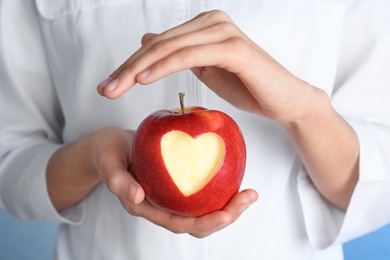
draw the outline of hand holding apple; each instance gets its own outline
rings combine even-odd
[[[157,111],[146,118],[140,125],[134,138],[133,146],[132,170],[135,177],[144,189],[147,199],[154,205],[179,215],[188,216],[199,216],[222,209],[239,189],[244,174],[246,158],[245,142],[238,126],[229,116],[219,111],[206,109],[201,107],[193,107],[185,108],[181,100],[182,109],[174,110],[163,110]]]
[[[247,207],[257,200],[258,195],[255,190],[247,189],[239,192],[232,197],[223,209],[195,218],[176,215],[152,205],[145,197],[143,189],[135,179],[133,175],[128,172],[129,166],[131,163],[131,148],[133,140],[134,132],[120,129],[110,128],[104,128],[92,135],[92,153],[97,169],[101,178],[111,192],[117,196],[123,206],[129,214],[143,218],[174,233],[188,233],[193,236],[198,238],[202,238],[220,230],[234,222],[242,213]]]

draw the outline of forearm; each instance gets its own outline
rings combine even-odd
[[[47,175],[47,186],[49,195],[52,202],[57,211],[60,211],[76,204],[85,198],[100,182],[100,178],[95,168],[90,150],[92,139],[91,135],[79,140],[79,141],[66,145],[59,149],[50,159],[48,163],[46,175]]]
[[[295,144],[305,167],[312,181],[315,186],[325,199],[339,208],[344,210],[347,208],[358,179],[359,145],[357,137],[354,131],[344,119],[338,115],[332,107],[329,99],[325,93],[318,89],[312,88],[307,98],[306,111],[300,118],[286,124],[285,125]]]

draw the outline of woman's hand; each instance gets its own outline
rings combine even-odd
[[[155,207],[146,200],[144,192],[142,188],[129,171],[131,164],[131,148],[134,132],[108,128],[95,134],[93,150],[95,164],[101,178],[106,184],[109,190],[118,197],[123,206],[131,215],[142,217],[150,221],[175,233],[189,233],[194,236],[199,238],[207,236],[234,222],[248,206],[257,200],[257,193],[253,190],[245,190],[235,195],[223,209],[198,218],[192,218],[184,217],[172,214],[166,211]]]
[[[160,79],[172,73],[187,69],[192,69],[196,76],[221,97],[240,109],[263,115],[279,121],[290,121],[298,117],[304,100],[308,98],[306,93],[315,89],[295,77],[280,65],[243,33],[226,14],[220,11],[210,11],[199,15],[188,22],[160,34],[146,34],[142,40],[143,46],[124,63],[106,80],[98,85],[98,92],[103,96],[114,99],[122,95],[137,82],[141,84],[148,84]]]
[[[142,188],[134,179],[128,171],[131,161],[131,146],[134,132],[115,128],[104,128],[77,141],[63,146],[54,153],[48,162],[47,173],[47,185],[50,198],[55,208],[60,211],[75,205],[82,200],[103,180],[109,188],[111,192],[125,196],[134,203],[137,204],[144,200],[144,193]]]
[[[132,143],[134,135],[134,131],[126,131],[121,129],[109,127],[101,130],[95,133],[92,138],[92,159],[96,170],[100,177],[112,193],[116,195],[121,199],[130,201],[135,204],[139,204],[144,200],[145,196],[143,189],[129,172],[132,156]]]
[[[64,146],[55,153],[50,160],[47,172],[47,184],[51,200],[56,209],[60,211],[74,205],[85,198],[102,180],[110,191],[117,196],[124,207],[131,215],[142,217],[175,233],[189,233],[196,237],[204,237],[213,233],[234,222],[248,206],[257,200],[257,193],[253,190],[245,190],[236,194],[223,209],[198,218],[181,217],[155,207],[145,200],[145,192],[129,171],[131,165],[133,132],[115,128],[105,128],[74,143]]]

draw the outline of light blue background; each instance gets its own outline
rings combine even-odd
[[[56,241],[57,225],[53,223],[49,223],[40,221],[32,221],[26,222],[18,220],[6,213],[0,210],[0,260],[50,260],[53,253],[53,249]],[[348,243],[344,247],[345,260],[390,260],[390,225],[373,233]]]

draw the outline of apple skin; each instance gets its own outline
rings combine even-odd
[[[132,155],[132,173],[145,191],[146,199],[155,206],[169,211],[174,214],[191,217],[201,216],[223,208],[231,198],[239,190],[244,174],[246,162],[246,148],[244,139],[238,126],[234,120],[223,112],[215,110],[208,110],[202,107],[187,107],[184,114],[179,110],[159,110],[146,117],[138,128],[133,140]],[[161,151],[161,140],[164,135],[173,130],[185,132],[194,138],[208,132],[217,134],[225,141],[225,157],[218,171],[213,177],[202,189],[187,197],[179,190],[166,168]]]

